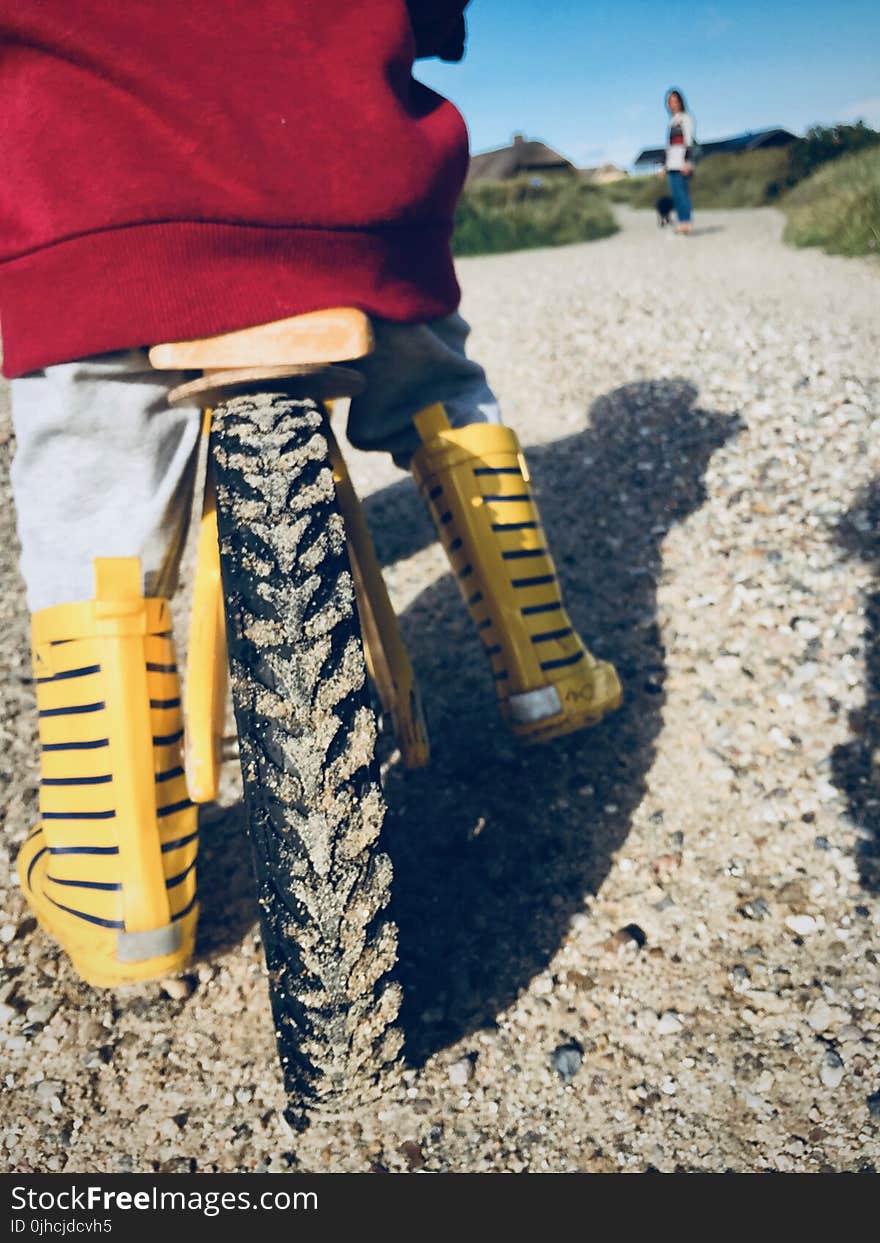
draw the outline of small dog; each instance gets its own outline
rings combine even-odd
[[[674,202],[672,198],[668,196],[661,196],[656,203],[656,209],[658,216],[658,225],[663,228],[671,223],[671,217],[674,207]]]

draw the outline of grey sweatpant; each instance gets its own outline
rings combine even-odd
[[[180,373],[154,371],[144,350],[128,350],[46,368],[11,381],[12,415],[18,444],[11,475],[22,552],[21,563],[30,611],[89,598],[93,595],[93,558],[136,556],[142,560],[146,595],[169,595],[173,592],[190,513],[201,418],[198,408],[169,408],[166,393],[186,378]],[[377,349],[368,358],[345,365],[360,368],[367,380],[366,392],[351,401],[347,432],[355,447],[388,451],[404,467],[419,443],[411,416],[437,400],[444,403],[453,426],[501,421],[499,408],[481,367],[465,355],[468,324],[457,314],[428,324],[404,325],[373,321]]]

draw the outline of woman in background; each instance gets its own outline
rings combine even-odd
[[[672,88],[667,93],[665,102],[670,118],[665,160],[665,167],[670,193],[674,203],[677,220],[676,233],[688,235],[691,231],[691,205],[689,183],[693,170],[695,139],[695,130],[693,118],[689,113],[682,92],[677,88]]]

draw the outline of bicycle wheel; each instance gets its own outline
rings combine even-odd
[[[378,845],[384,810],[375,755],[376,719],[369,702],[365,663],[342,519],[337,506],[322,413],[314,402],[273,392],[233,397],[214,411],[211,447],[215,472],[232,690],[238,729],[248,825],[253,851],[276,1037],[289,1100],[288,1120],[297,1128],[314,1112],[336,1112],[375,1094],[377,1084],[397,1059],[402,1037],[394,1025],[400,1004],[399,987],[388,976],[396,961],[396,927],[382,915],[390,896],[391,864]]]

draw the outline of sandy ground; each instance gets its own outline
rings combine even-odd
[[[659,233],[650,214],[624,214],[622,234],[594,245],[466,261],[460,266],[475,348],[526,445],[573,616],[595,651],[619,664],[627,695],[624,710],[598,730],[523,755],[498,725],[482,655],[410,483],[386,461],[351,455],[430,712],[435,761],[424,774],[388,773],[388,848],[394,859],[408,1061],[402,1081],[377,1108],[295,1137],[285,1125],[234,773],[224,801],[204,817],[202,937],[195,971],[181,987],[100,994],[85,988],[29,917],[11,872],[17,846],[37,817],[33,706],[6,469],[12,446],[6,413],[0,427],[4,463],[0,547],[0,777],[3,815],[0,1023],[3,1165],[16,1170],[284,1170],[567,1171],[872,1169],[880,1157],[880,997],[875,926],[880,868],[880,787],[870,764],[880,728],[880,592],[877,585],[880,445],[880,266],[785,249],[776,212],[703,213],[689,241]]]

